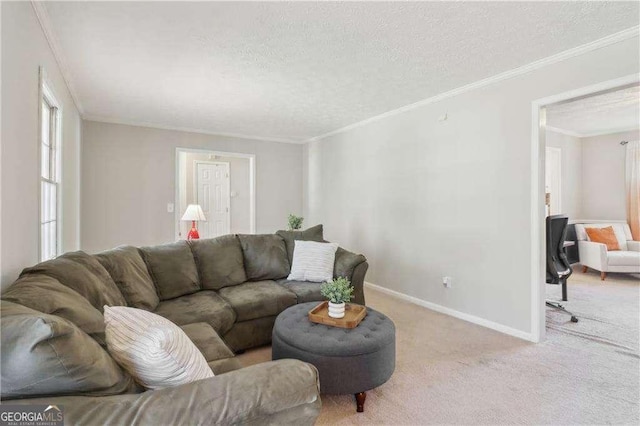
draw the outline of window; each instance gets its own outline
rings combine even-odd
[[[58,160],[60,112],[51,91],[43,80],[42,89],[40,120],[41,124],[40,129],[40,257],[42,261],[51,259],[57,256],[59,247],[59,187],[59,165]]]

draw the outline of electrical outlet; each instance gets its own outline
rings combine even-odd
[[[169,213],[173,213],[174,211],[174,204],[172,203],[168,203],[167,206],[167,212]]]
[[[448,288],[452,288],[452,277],[451,277],[446,276],[442,278],[442,282],[444,287]]]

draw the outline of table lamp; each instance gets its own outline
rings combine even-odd
[[[192,221],[192,227],[187,236],[187,240],[199,239],[199,234],[197,228],[197,221],[206,221],[206,218],[200,205],[196,204],[189,204],[181,220],[186,221]]]

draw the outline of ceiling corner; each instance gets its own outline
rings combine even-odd
[[[74,87],[71,79],[70,72],[65,59],[58,41],[52,28],[51,22],[45,5],[43,1],[36,1],[32,0],[31,2],[39,23],[59,68],[68,90],[77,109],[82,119],[84,116],[84,111]]]

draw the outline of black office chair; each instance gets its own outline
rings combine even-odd
[[[546,217],[546,244],[547,248],[546,275],[546,282],[552,284],[558,284],[562,285],[562,301],[567,301],[567,280],[572,273],[572,269],[565,252],[564,245],[567,233],[568,217],[564,215],[554,215]],[[546,306],[563,311],[571,316],[571,322],[578,322],[578,318],[572,313],[566,310],[564,306],[557,302],[546,301]]]

